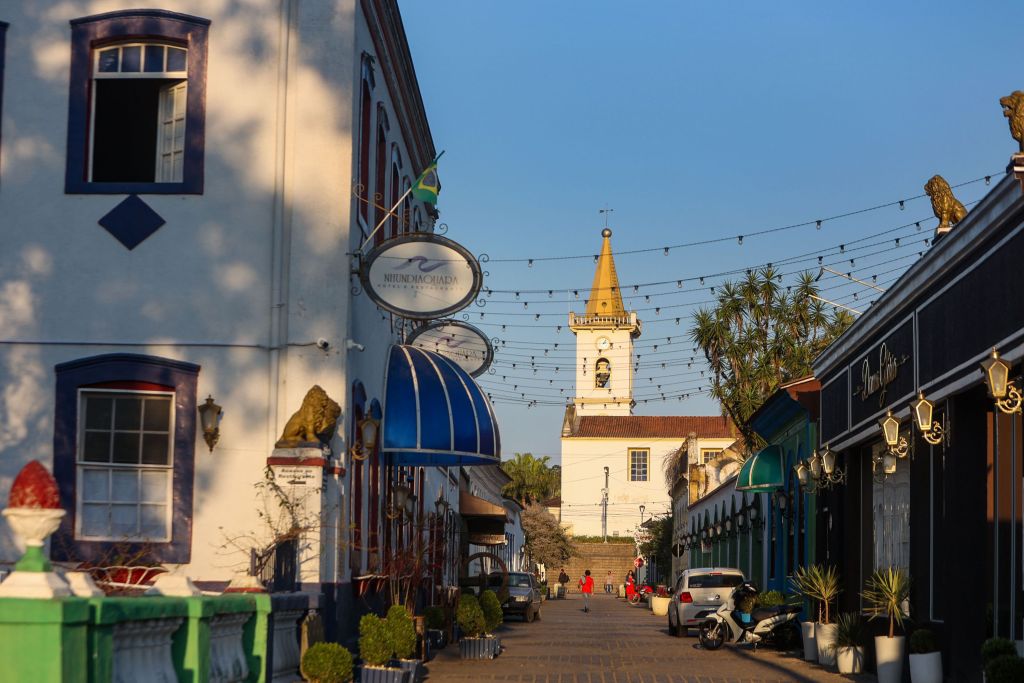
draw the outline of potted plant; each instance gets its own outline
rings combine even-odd
[[[857,613],[852,612],[839,615],[836,620],[836,627],[832,646],[839,674],[853,674],[863,672],[865,657],[865,649],[864,645],[866,633],[863,623]]]
[[[834,666],[836,662],[836,655],[835,650],[832,646],[835,639],[836,625],[831,622],[830,606],[835,602],[842,590],[840,586],[838,571],[835,566],[814,565],[812,569],[811,592],[810,597],[818,603],[818,619],[815,625],[815,640],[817,651],[817,659],[820,664],[827,666]]]
[[[353,661],[351,653],[338,643],[318,642],[309,647],[302,657],[300,667],[302,676],[311,683],[347,683],[353,679]]]
[[[790,580],[791,586],[796,593],[810,600],[814,584],[813,567],[802,567],[797,568]],[[817,661],[818,657],[815,635],[815,625],[814,620],[801,622],[801,630],[804,653],[802,658],[806,661]]]
[[[782,592],[775,590],[769,590],[757,595],[755,599],[755,606],[766,607],[770,607],[785,604],[786,602],[785,596]]]
[[[1018,683],[1024,679],[1024,660],[1015,654],[1013,655],[1006,654],[995,658],[985,667],[985,677],[986,683]]]
[[[408,683],[408,672],[399,668],[394,668],[386,666],[392,655],[393,649],[387,626],[381,618],[374,614],[367,614],[362,617],[359,624],[359,647],[362,660],[361,683]]]
[[[942,683],[942,660],[935,634],[927,628],[919,628],[912,633],[909,639],[909,663],[912,683]]]
[[[987,640],[983,643],[981,653],[985,679],[987,683],[995,683],[1000,681],[1024,680],[1019,677],[1015,679],[1007,676],[1013,673],[1013,668],[1019,665],[1012,662],[1013,659],[1019,659],[1014,642],[1005,638],[994,637]],[[1020,664],[1024,664],[1023,660]]]
[[[898,624],[902,629],[904,617],[902,606],[909,596],[910,582],[909,576],[900,568],[894,567],[876,570],[869,578],[862,596],[866,602],[871,618],[886,617],[889,623],[888,636],[875,636],[876,664],[878,683],[900,683],[902,678],[903,662],[905,650],[905,636],[895,636],[895,628]]]
[[[456,620],[462,635],[459,642],[460,657],[464,659],[486,659],[493,658],[493,652],[488,645],[487,639],[480,637],[485,628],[484,614],[476,597],[472,595],[464,594],[460,596],[456,616]]]
[[[743,623],[750,623],[751,619],[751,613],[756,604],[756,597],[752,595],[746,594],[736,602],[736,608],[739,612],[740,620]]]
[[[480,599],[480,606],[484,616],[484,635],[490,642],[489,646],[493,652],[493,656],[497,656],[500,652],[501,647],[499,639],[494,635],[494,631],[503,623],[503,611],[501,607],[501,602],[496,593],[492,590],[488,589],[483,592]]]
[[[398,668],[409,672],[408,680],[412,683],[418,681],[420,674],[420,661],[414,657],[417,643],[417,635],[413,621],[405,607],[401,605],[392,605],[387,613],[386,624],[394,658]]]
[[[434,649],[441,649],[445,647],[447,643],[445,628],[445,617],[444,610],[438,606],[430,606],[424,609],[424,614],[428,637],[431,641],[431,647]]]

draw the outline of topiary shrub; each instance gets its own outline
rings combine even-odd
[[[995,659],[1001,656],[1010,655],[1016,656],[1017,652],[1015,644],[1008,639],[995,637],[988,639],[983,643],[981,651],[982,660],[985,667]]]
[[[1019,683],[1024,680],[1024,660],[1016,655],[1005,654],[992,659],[985,668],[985,675],[987,683]]]
[[[459,601],[456,617],[456,620],[462,632],[465,637],[476,638],[485,630],[485,621],[484,614],[477,599],[471,595],[461,595]]]
[[[302,657],[300,669],[304,678],[311,683],[346,683],[353,679],[353,659],[351,653],[344,647],[337,643],[319,642],[308,648]]]
[[[503,621],[503,613],[500,602],[496,594],[493,590],[486,590],[483,593],[479,602],[484,615],[485,627],[484,629],[486,633],[492,633]]]
[[[439,606],[430,606],[424,609],[425,624],[428,629],[440,630],[445,627],[445,617],[444,612]]]
[[[925,628],[914,630],[909,639],[909,650],[911,654],[926,654],[936,652],[939,650],[938,644],[934,633],[930,630]]]
[[[416,650],[417,638],[413,621],[405,607],[401,605],[392,605],[388,612],[386,622],[387,630],[394,656],[399,659],[410,659]]]
[[[756,599],[756,606],[765,607],[770,607],[785,604],[785,598],[784,594],[776,590],[770,590],[758,595]]]
[[[364,663],[371,666],[383,666],[391,657],[393,651],[386,625],[382,619],[374,614],[366,614],[359,621],[359,645],[360,655]]]

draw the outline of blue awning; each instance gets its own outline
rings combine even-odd
[[[452,361],[438,354],[408,345],[394,345],[390,348],[385,378],[384,415],[382,425],[382,451],[389,455],[394,465],[448,466],[500,463],[500,440],[497,422],[490,404],[483,392],[470,375]]]

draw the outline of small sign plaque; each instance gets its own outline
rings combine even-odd
[[[312,488],[318,487],[322,483],[323,468],[319,466],[296,466],[289,465],[285,466],[272,466],[275,480],[279,485],[286,486],[306,486]]]

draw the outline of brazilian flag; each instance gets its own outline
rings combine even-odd
[[[436,205],[441,186],[437,173],[437,162],[441,155],[438,155],[419,176],[411,189],[411,194],[417,199],[424,202]]]

